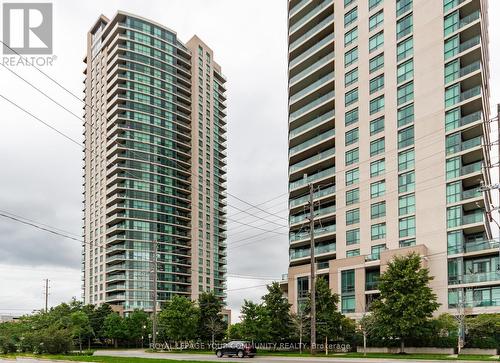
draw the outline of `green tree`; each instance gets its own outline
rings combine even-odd
[[[237,323],[230,325],[228,328],[227,334],[227,338],[230,340],[240,340],[244,339],[243,328],[242,323]]]
[[[466,320],[467,331],[466,344],[468,346],[482,348],[500,348],[500,314],[482,314],[475,317],[468,317]]]
[[[158,318],[160,330],[163,332],[165,337],[175,341],[192,340],[196,337],[199,319],[199,309],[193,302],[186,297],[175,295],[171,300],[167,302],[165,306],[160,313]]]
[[[84,311],[86,312],[89,317],[90,323],[92,327],[92,330],[96,339],[101,340],[105,339],[103,330],[105,318],[114,312],[109,304],[103,304],[96,308],[92,305],[88,305],[84,307]]]
[[[113,341],[115,347],[118,347],[118,342],[121,340],[126,338],[126,329],[125,325],[124,320],[118,313],[112,313],[107,316],[104,321],[103,333],[105,337]]]
[[[401,352],[404,353],[405,341],[411,337],[417,337],[425,334],[427,323],[438,306],[436,296],[429,287],[429,283],[432,279],[427,268],[422,268],[420,255],[413,253],[406,256],[397,256],[389,263],[386,271],[381,275],[379,284],[380,298],[372,303],[372,310],[376,320],[377,328],[381,334],[388,338],[397,338],[400,342]]]
[[[263,305],[254,303],[254,302],[248,300],[244,300],[244,303],[241,309],[241,321],[242,329],[241,329],[245,339],[251,340],[253,342],[263,342],[269,340],[268,333],[268,325],[267,316],[264,309]]]
[[[129,341],[133,342],[137,346],[140,340],[142,344],[143,337],[149,325],[149,317],[147,313],[142,310],[135,310],[125,318],[125,325],[127,333],[127,337]]]
[[[198,304],[200,312],[199,327],[199,337],[204,341],[212,340],[211,341],[213,345],[216,339],[221,339],[228,325],[223,321],[222,312],[223,305],[221,300],[212,292],[203,292],[199,297]]]
[[[274,282],[270,285],[267,285],[268,293],[262,297],[265,317],[267,328],[269,329],[268,336],[272,342],[278,342],[289,338],[292,334],[292,324],[290,312],[291,304],[288,303],[288,299],[284,296],[283,292],[278,282]]]
[[[300,312],[291,314],[292,325],[294,329],[293,333],[293,337],[299,341],[299,350],[302,354],[303,341],[309,337],[310,327],[310,317],[301,310],[298,311]]]
[[[82,352],[82,337],[91,334],[92,328],[88,316],[81,310],[75,311],[70,315],[71,323],[71,331],[74,337],[78,339],[79,347],[80,352]]]

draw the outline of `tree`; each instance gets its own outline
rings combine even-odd
[[[92,330],[88,316],[81,310],[72,313],[70,317],[71,319],[71,330],[74,337],[78,338],[79,348],[81,354],[82,351],[82,336],[86,335],[90,335]]]
[[[241,317],[242,331],[244,338],[253,341],[262,342],[268,340],[268,325],[266,319],[265,309],[261,304],[257,304],[251,301],[245,299],[243,305],[241,309]]]
[[[288,299],[283,295],[283,292],[278,282],[273,282],[272,284],[267,286],[268,293],[262,297],[266,322],[269,330],[268,335],[271,341],[276,342],[289,338],[292,331],[292,324],[290,312],[291,304],[288,303]]]
[[[466,319],[466,324],[468,329],[467,336],[467,345],[469,346],[483,348],[496,348],[500,347],[500,314],[482,314],[475,317],[470,317]]]
[[[125,318],[125,325],[127,333],[127,337],[129,340],[134,342],[137,347],[138,342],[142,341],[145,331],[145,326],[147,329],[149,322],[149,315],[142,310],[135,310]]]
[[[228,327],[227,336],[229,340],[240,340],[244,339],[243,328],[243,327],[242,323],[237,323],[233,324]]]
[[[411,337],[418,337],[425,333],[425,328],[434,311],[438,308],[437,298],[428,285],[433,278],[429,274],[428,269],[421,266],[421,259],[419,255],[412,253],[406,256],[397,256],[389,263],[386,271],[381,275],[379,284],[380,298],[373,302],[371,307],[376,320],[377,328],[385,337],[399,339],[402,354],[404,352],[405,340]]]
[[[117,313],[112,313],[107,316],[104,321],[104,325],[103,332],[105,337],[112,340],[114,342],[114,346],[118,348],[118,342],[126,337],[126,330],[123,318]]]
[[[199,310],[192,301],[185,297],[175,295],[171,300],[167,302],[164,308],[159,315],[159,325],[166,338],[169,338],[175,341],[190,340],[194,339],[196,336],[199,319]]]
[[[105,339],[103,329],[105,320],[107,316],[113,313],[113,311],[110,305],[105,303],[96,308],[92,305],[87,305],[87,308],[83,307],[89,317],[90,322],[92,329],[95,338],[100,340]]]
[[[302,353],[303,338],[308,335],[309,326],[310,321],[310,317],[301,310],[295,314],[291,314],[292,325],[294,328],[294,334],[299,340],[299,352]]]
[[[225,330],[227,325],[222,318],[222,311],[223,305],[221,300],[212,292],[203,292],[199,297],[198,303],[200,312],[199,329],[199,337],[205,341],[211,340],[212,344],[214,344],[216,338],[221,339]]]

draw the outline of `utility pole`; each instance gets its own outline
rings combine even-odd
[[[153,262],[153,332],[152,330],[153,335],[152,339],[153,343],[153,349],[156,349],[157,327],[157,246],[157,242],[155,239],[153,242],[153,254],[152,258]]]
[[[309,218],[310,226],[310,272],[311,276],[310,281],[311,281],[310,296],[311,309],[310,313],[311,323],[311,344],[310,351],[313,356],[315,354],[316,342],[316,314],[315,295],[316,291],[315,284],[315,253],[314,230],[314,188],[312,183],[310,183],[309,186],[310,199],[309,204],[310,214]]]
[[[45,283],[45,293],[44,291],[45,299],[45,310],[44,310],[47,314],[48,310],[48,305],[49,287],[49,279],[44,279]]]

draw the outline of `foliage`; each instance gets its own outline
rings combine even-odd
[[[164,308],[158,316],[160,330],[163,334],[164,338],[176,341],[187,341],[196,338],[199,319],[199,309],[192,301],[185,297],[175,295],[171,300],[167,302]]]
[[[199,336],[201,340],[214,342],[216,339],[219,340],[223,338],[224,332],[227,328],[227,326],[222,317],[222,311],[223,305],[221,300],[212,292],[203,292],[199,297],[198,304],[200,312],[199,325]]]
[[[290,337],[292,329],[292,324],[290,312],[291,304],[288,303],[288,299],[284,296],[283,292],[278,282],[273,282],[272,284],[267,286],[268,293],[262,297],[266,324],[269,330],[267,335],[272,342],[278,342],[286,340]]]
[[[228,327],[227,336],[228,340],[240,340],[244,339],[243,328],[243,324],[241,323],[237,323],[233,324]]]
[[[468,317],[466,320],[466,329],[467,333],[465,341],[466,343],[466,347],[491,348],[500,348],[500,314],[483,314],[475,317]]]
[[[253,342],[264,342],[268,341],[268,328],[269,324],[266,318],[267,317],[264,306],[261,304],[257,304],[253,302],[248,300],[244,300],[244,303],[241,309],[241,319],[242,329],[241,329],[245,339],[250,340]]]

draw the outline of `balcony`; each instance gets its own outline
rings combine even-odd
[[[291,156],[316,144],[320,142],[335,136],[335,129],[332,129],[328,131],[318,135],[306,141],[291,148],[290,149],[290,156]]]
[[[455,246],[448,246],[448,255],[454,254],[465,253],[478,252],[490,250],[497,250],[500,248],[500,244],[499,240],[483,240],[481,241],[465,242],[461,245]]]
[[[480,213],[474,213],[467,215],[462,216],[461,224],[463,225],[479,223],[483,222],[484,218],[484,213],[482,212],[478,212]]]
[[[336,205],[333,205],[328,207],[317,209],[319,210],[315,210],[315,217],[321,217],[330,214],[335,213],[336,209]],[[290,218],[290,224],[292,225],[297,223],[302,222],[308,218],[309,217],[309,213],[301,213],[303,214],[292,216]]]
[[[497,271],[493,271],[478,273],[473,273],[455,276],[448,276],[448,285],[463,284],[480,283],[485,282],[500,281],[500,271],[496,270]]]
[[[468,165],[462,166],[460,169],[460,176],[462,176],[473,173],[480,172],[482,169],[483,164],[482,161],[479,161]]]
[[[334,34],[332,33],[321,40],[311,47],[306,50],[294,59],[290,61],[289,65],[289,69],[291,69],[317,51],[323,47],[328,44],[333,43],[334,39]],[[332,53],[322,59],[324,64],[325,60],[328,56],[332,56],[332,60],[334,55],[333,53]],[[310,69],[315,65],[319,64],[320,60],[311,66],[306,69]],[[290,80],[290,84],[294,83],[294,78],[298,76],[298,75]]]
[[[289,173],[291,174],[322,160],[327,158],[332,157],[335,155],[335,148],[331,148],[326,150],[306,159],[292,165],[290,167]]]
[[[290,97],[290,105],[294,103],[302,98],[317,88],[333,80],[334,80],[334,72],[327,74],[314,82],[297,93]]]
[[[290,8],[289,14],[289,18],[292,18],[296,13],[302,9],[304,4],[312,0],[301,0],[300,2],[295,5],[291,10]]]
[[[471,139],[461,142],[460,144],[449,146],[446,149],[446,154],[448,155],[456,153],[463,151],[481,146],[482,142],[482,136],[478,136]]]
[[[337,225],[333,224],[332,225],[321,227],[315,228],[314,231],[315,237],[318,237],[327,234],[332,233],[336,231],[336,226]],[[311,236],[310,235],[309,231],[301,231],[303,232],[290,233],[290,243],[298,241],[309,238]]]
[[[478,34],[478,36],[472,38],[466,41],[461,43],[459,46],[458,52],[461,53],[481,43],[481,38]]]
[[[379,281],[377,280],[373,281],[366,281],[365,284],[365,290],[368,291],[373,290],[377,290],[379,285]]]
[[[458,28],[460,29],[479,19],[480,17],[480,12],[478,11],[476,11],[460,19],[459,23],[458,24]]]
[[[324,254],[326,253],[335,252],[336,248],[336,244],[335,243],[331,243],[331,244],[316,246],[314,252],[315,250],[315,256],[318,255]],[[298,259],[300,258],[309,257],[310,255],[310,248],[306,248],[308,249],[294,250],[290,251],[290,260]]]
[[[446,127],[446,131],[450,131],[467,125],[482,120],[482,111],[476,111],[451,122],[447,123]]]
[[[335,174],[335,167],[331,167],[319,172],[315,173],[307,176],[306,178],[302,178],[294,182],[291,182],[289,185],[290,190],[293,190],[298,188],[302,186],[308,185],[308,184],[327,177],[333,177]]]
[[[335,193],[336,187],[335,185],[334,185],[324,189],[321,189],[313,194],[313,200],[317,200],[325,196]],[[299,198],[294,199],[290,200],[289,204],[290,208],[296,207],[309,201],[309,195],[306,195]]]
[[[290,131],[289,138],[290,139],[294,138],[294,137],[323,123],[334,118],[335,114],[334,110],[331,110],[322,115],[317,117],[301,126]]]
[[[298,38],[290,44],[289,48],[289,52],[291,52],[308,39],[312,37],[316,32],[330,23],[333,23],[334,19],[334,15],[332,14],[327,17],[320,22],[312,28]]]
[[[294,24],[290,26],[289,33],[289,35],[293,34],[294,32],[300,28],[309,21],[324,10],[326,8],[329,6],[333,6],[333,0],[324,0],[322,3],[314,7],[310,12],[306,14],[298,21]]]
[[[481,95],[481,86],[477,86],[461,93],[460,96],[460,102],[463,102],[471,98]]]

